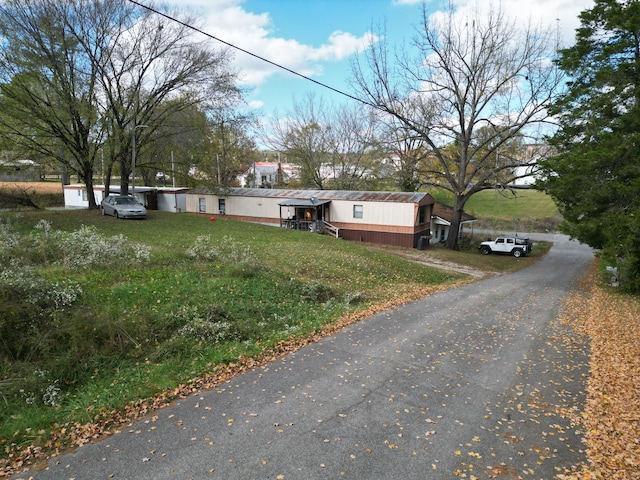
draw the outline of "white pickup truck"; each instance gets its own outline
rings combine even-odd
[[[486,255],[493,253],[501,253],[510,254],[518,258],[532,251],[533,245],[531,241],[526,237],[510,236],[499,236],[494,241],[490,240],[482,242],[479,247],[480,252]]]

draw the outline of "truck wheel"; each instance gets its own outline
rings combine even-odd
[[[523,254],[522,250],[520,249],[515,249],[512,251],[512,255],[517,258],[521,257]]]
[[[482,246],[480,250],[482,254],[487,255],[491,253],[491,251],[490,247],[486,246]]]

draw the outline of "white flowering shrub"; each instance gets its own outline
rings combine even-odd
[[[16,256],[13,255],[14,249],[21,245],[21,235],[15,232],[14,228],[9,219],[0,217],[0,263],[7,263]]]
[[[57,262],[69,268],[87,268],[93,266],[101,266],[111,265],[121,262],[147,262],[150,258],[150,247],[142,244],[129,242],[122,234],[110,237],[106,237],[100,234],[94,226],[83,226],[78,230],[70,233],[60,232],[56,235],[63,257]]]
[[[43,310],[60,309],[72,305],[82,293],[82,288],[78,283],[71,281],[65,281],[53,282],[41,277],[33,267],[24,266],[20,268],[6,268],[0,271],[0,290],[9,295],[18,298],[27,303],[38,307]]]
[[[211,243],[211,239],[210,235],[201,235],[196,238],[195,242],[187,251],[187,255],[191,258],[202,260],[209,260],[209,261],[218,259],[219,253],[218,249]]]
[[[50,237],[52,230],[51,222],[50,222],[46,220],[42,219],[38,221],[38,223],[33,227],[37,231],[42,231],[45,237]]]
[[[231,341],[238,341],[240,336],[233,323],[227,319],[224,313],[214,308],[205,311],[197,306],[184,306],[176,314],[180,323],[183,324],[177,331],[177,335],[202,342],[217,343]]]
[[[60,391],[59,386],[58,388],[57,383],[47,385],[42,395],[42,399],[43,403],[47,406],[54,407],[58,406],[61,398]]]
[[[187,255],[192,258],[202,260],[217,260],[226,262],[235,265],[248,265],[256,262],[256,258],[252,251],[250,246],[236,240],[233,237],[225,235],[218,244],[213,244],[210,235],[202,235],[197,237],[195,242],[187,251]]]
[[[179,329],[177,333],[178,335],[191,338],[198,341],[213,343],[218,343],[228,341],[233,341],[237,340],[232,323],[226,322],[213,322],[203,319],[194,319]]]
[[[335,297],[335,293],[331,287],[320,282],[315,281],[308,284],[303,284],[300,289],[300,295],[306,300],[312,302],[324,303]]]
[[[27,405],[37,405],[40,403],[46,406],[53,407],[57,407],[60,403],[62,399],[61,391],[57,380],[52,380],[48,370],[36,369],[28,379],[23,379],[25,388],[19,388],[17,393],[24,401]]]
[[[71,269],[86,268],[94,266],[107,266],[125,262],[129,263],[133,262],[140,263],[150,261],[150,246],[132,242],[122,235],[107,237],[99,233],[95,226],[81,226],[79,230],[71,232],[66,232],[52,229],[50,221],[41,220],[36,224],[30,235],[20,235],[14,232],[10,224],[0,218],[0,263],[5,264],[18,261],[24,264],[57,264]]]
[[[232,237],[224,235],[221,244],[223,252],[224,258],[228,261],[234,264],[250,264],[255,263],[256,260],[250,246],[236,240]]]

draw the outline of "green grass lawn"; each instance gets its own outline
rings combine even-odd
[[[9,455],[25,455],[25,449],[34,445],[49,451],[58,443],[69,446],[78,435],[70,425],[102,424],[137,401],[170,392],[241,358],[270,356],[284,340],[313,338],[330,325],[396,302],[423,296],[433,289],[462,280],[462,276],[413,263],[396,256],[330,237],[261,225],[221,219],[212,221],[206,216],[151,211],[145,221],[123,220],[102,216],[95,210],[25,212],[0,214],[0,265],[0,361],[0,456],[7,462]],[[189,252],[196,244],[211,257],[192,257]],[[82,244],[98,245],[109,254],[105,258]],[[136,263],[135,254],[147,252],[148,259]],[[67,436],[50,443],[63,429]],[[117,256],[126,247],[131,258]]]
[[[558,210],[552,199],[544,193],[533,189],[524,189],[509,191],[486,190],[474,194],[468,201],[465,208],[466,212],[477,217],[517,218],[538,218],[553,217],[558,215]],[[432,194],[437,201],[453,205],[453,196],[447,192],[442,191]]]
[[[487,190],[474,194],[468,201],[465,207],[465,211],[478,219],[476,226],[480,228],[508,231],[518,230],[524,232],[536,231],[541,232],[556,230],[561,218],[557,208],[551,197],[542,192],[531,189],[507,191]],[[453,197],[449,192],[441,191],[436,191],[431,193],[436,200],[449,205],[453,205]]]
[[[153,398],[172,399],[175,391],[248,358],[263,359],[285,350],[282,342],[303,343],[340,325],[470,279],[462,274],[440,270],[403,258],[402,253],[305,232],[223,219],[210,221],[209,216],[151,211],[147,220],[122,220],[101,216],[98,211],[68,210],[0,213],[0,337],[0,471],[9,458],[28,459],[36,446],[48,452],[73,445],[81,437],[77,425],[109,425],[113,418],[129,418],[136,413],[135,402],[154,402]],[[515,261],[512,257],[484,256],[470,252],[448,252],[450,260],[496,271],[515,269],[535,260],[536,255]]]

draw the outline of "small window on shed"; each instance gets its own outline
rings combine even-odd
[[[363,218],[363,205],[354,205],[353,208],[353,218],[359,218],[359,219]]]
[[[199,206],[199,212],[201,213],[205,213],[206,211],[206,200],[204,197],[200,197],[198,198]]]

